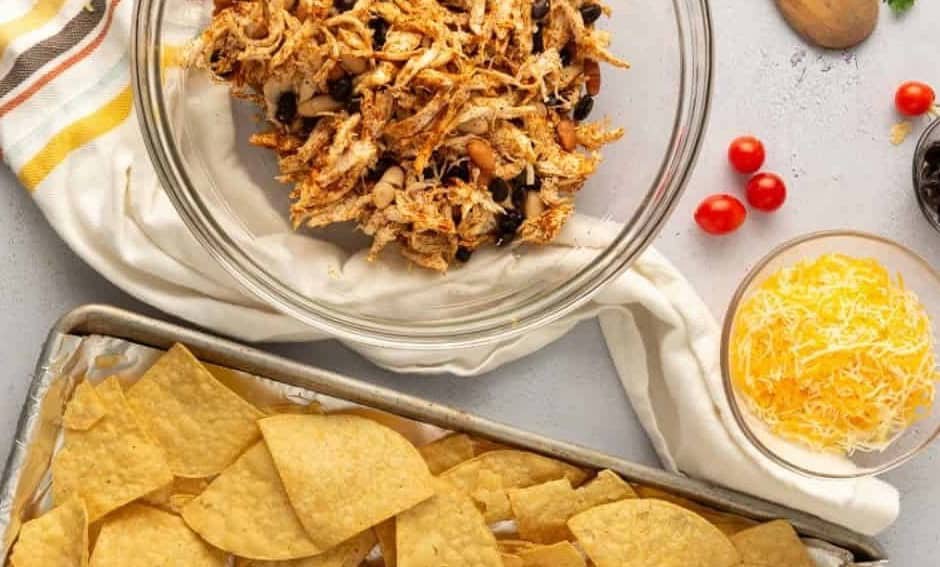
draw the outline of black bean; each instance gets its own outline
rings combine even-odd
[[[387,39],[387,34],[389,29],[389,25],[387,21],[380,17],[375,17],[370,20],[369,25],[373,32],[373,50],[379,50],[383,49]]]
[[[346,109],[349,114],[356,114],[361,112],[362,96],[353,96],[346,105]]]
[[[925,153],[924,159],[928,162],[940,165],[940,142],[936,142],[929,146]]]
[[[424,168],[422,172],[422,176],[424,180],[429,180],[435,178],[436,176],[435,168],[431,165],[429,165]]]
[[[518,186],[513,189],[512,194],[511,201],[514,208],[519,210],[523,209],[526,201],[527,195],[527,190],[525,186]]]
[[[353,94],[353,83],[351,77],[348,76],[344,76],[329,83],[328,87],[330,96],[339,102],[348,102]]]
[[[308,136],[312,133],[319,121],[319,118],[315,117],[304,117],[301,122],[301,132],[304,136]]]
[[[345,12],[350,10],[356,5],[356,0],[334,0],[334,6],[338,12]]]
[[[934,183],[930,182],[922,185],[921,190],[924,200],[928,203],[935,206],[940,204],[940,183]]]
[[[472,250],[469,249],[463,246],[459,246],[457,250],[456,255],[456,259],[460,262],[465,263],[469,261],[472,255]]]
[[[465,182],[469,182],[471,174],[469,164],[466,162],[460,162],[449,167],[443,177],[445,181],[452,179],[459,179]]]
[[[560,54],[560,58],[563,66],[568,66],[572,64],[577,53],[577,48],[576,43],[570,42],[561,50]]]
[[[508,211],[498,217],[498,227],[501,233],[515,233],[524,221],[524,216],[522,212],[518,211]]]
[[[580,12],[585,25],[591,25],[599,19],[603,12],[600,5],[592,3],[587,3],[580,8]]]
[[[286,125],[293,121],[296,116],[297,110],[297,97],[295,93],[291,91],[284,91],[279,97],[277,101],[277,107],[275,113],[275,118],[281,123]]]
[[[511,242],[515,239],[517,231],[524,221],[523,213],[516,211],[508,211],[504,214],[500,215],[497,219],[497,246],[503,246]]]
[[[219,62],[221,58],[221,50],[214,50],[210,56],[210,64],[215,64]]]
[[[495,178],[489,185],[489,190],[495,202],[503,202],[509,195],[510,189],[509,183],[505,180],[501,178]]]
[[[387,170],[391,167],[397,165],[396,160],[389,156],[382,156],[366,177],[367,181],[374,182],[378,182]]]
[[[923,160],[923,177],[932,177],[936,175],[940,175],[940,143],[935,143],[926,150]]]
[[[463,216],[462,208],[458,206],[452,209],[452,219],[455,226],[459,226],[462,222]]]
[[[543,31],[539,27],[533,35],[533,53],[541,53],[545,51],[544,42],[544,38]]]
[[[547,97],[544,102],[549,108],[556,108],[564,105],[564,101],[556,94],[552,94]]]
[[[575,106],[573,112],[573,118],[577,121],[584,121],[591,113],[594,106],[594,98],[589,95],[584,95]]]
[[[548,0],[535,0],[532,7],[532,17],[535,21],[539,21],[545,18],[549,14],[550,8],[550,4]]]

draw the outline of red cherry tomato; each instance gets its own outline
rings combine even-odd
[[[896,104],[898,111],[907,116],[920,116],[925,114],[935,107],[936,96],[935,91],[928,85],[921,82],[911,81],[904,83],[898,88],[895,99]]]
[[[742,202],[734,196],[726,194],[716,194],[706,198],[698,207],[694,216],[696,223],[706,232],[713,235],[723,235],[731,233],[738,229],[744,222],[747,216],[747,212]]]
[[[762,166],[766,157],[764,145],[760,140],[752,136],[744,136],[736,139],[731,143],[728,153],[729,160],[736,171],[745,174],[751,174],[757,172]]]
[[[780,208],[785,202],[787,195],[787,191],[785,183],[781,177],[772,173],[760,173],[751,178],[748,183],[746,189],[747,202],[756,209],[766,212],[773,212]]]

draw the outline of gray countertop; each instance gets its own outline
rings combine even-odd
[[[883,234],[914,248],[935,265],[940,265],[940,238],[921,217],[911,192],[910,167],[914,138],[897,149],[888,143],[888,130],[897,119],[891,108],[894,87],[905,79],[920,78],[940,85],[936,56],[940,44],[935,25],[940,19],[940,2],[922,2],[911,16],[899,20],[884,11],[880,28],[869,42],[854,52],[818,52],[806,46],[784,26],[769,2],[715,2],[714,7],[718,60],[714,105],[706,144],[687,194],[656,244],[683,270],[718,317],[747,268],[775,245],[795,235],[819,229],[850,227]],[[310,363],[454,405],[543,434],[590,446],[648,464],[657,463],[619,384],[596,323],[584,323],[552,347],[476,380],[398,376],[377,369],[336,342],[274,346],[275,351]],[[87,302],[108,303],[154,315],[155,311],[129,297],[92,271],[63,244],[10,173],[0,167],[0,242],[4,242],[0,290],[0,392],[0,425],[7,434],[0,436],[0,455],[6,454],[33,365],[47,330],[66,310]],[[697,202],[709,192],[738,192],[742,184],[725,164],[724,151],[731,138],[752,131],[767,140],[769,155],[767,167],[785,175],[792,191],[786,208],[772,216],[753,216],[741,232],[723,239],[705,238],[690,220]],[[881,539],[898,566],[911,567],[934,564],[940,552],[940,486],[931,473],[940,469],[938,446],[886,478],[902,492],[902,517]]]

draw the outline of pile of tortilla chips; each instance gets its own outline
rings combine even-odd
[[[125,388],[117,377],[77,386],[62,418],[63,442],[52,463],[53,509],[23,525],[10,558],[13,567],[148,567],[156,565],[270,567],[659,567],[812,567],[813,562],[791,525],[779,521],[761,525],[646,487],[632,486],[611,471],[589,471],[546,457],[456,433],[417,449],[398,430],[387,414],[356,412],[323,414],[315,404],[308,412],[279,407],[261,411],[221,383],[214,367],[205,367],[179,344],[160,358],[142,378]]]

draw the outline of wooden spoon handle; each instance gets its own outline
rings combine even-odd
[[[833,49],[844,49],[858,45],[871,35],[877,24],[879,12],[879,0],[775,0],[784,17],[791,26],[806,39],[820,46]]]

